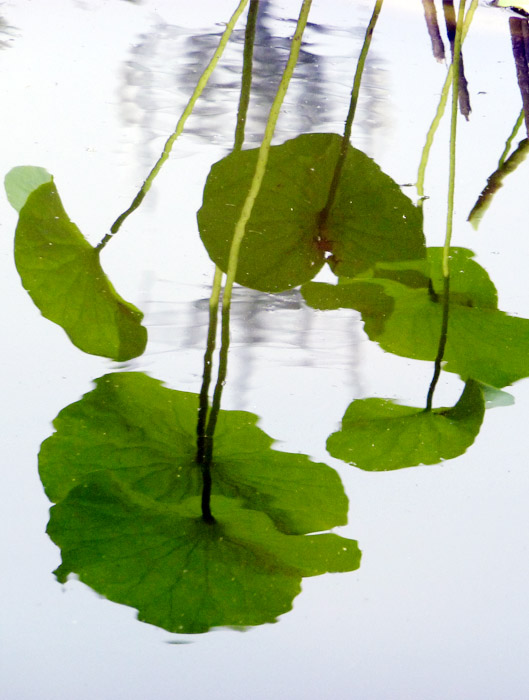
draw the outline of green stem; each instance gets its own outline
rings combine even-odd
[[[503,152],[498,163],[498,167],[497,170],[501,170],[502,167],[507,158],[512,146],[512,144],[519,130],[524,122],[524,109],[522,108],[513,129],[506,142],[504,151]]]
[[[436,113],[427,134],[426,141],[422,153],[418,171],[417,184],[417,193],[420,198],[424,198],[424,184],[426,168],[428,163],[429,157],[435,134],[443,116],[446,106],[453,78],[454,61],[452,61],[444,83]],[[478,0],[472,0],[470,7],[464,21],[462,32],[460,39],[460,47],[466,37],[476,9],[478,5]],[[459,73],[457,78],[459,81]]]
[[[251,89],[253,62],[253,54],[259,4],[259,0],[250,0],[250,5],[248,13],[245,36],[241,89],[235,134],[234,151],[241,151],[244,142],[246,121]]]
[[[325,206],[319,215],[319,224],[321,228],[324,228],[335,198],[338,186],[350,143],[352,126],[356,110],[363,72],[375,26],[383,4],[383,0],[376,0],[375,7],[366,31],[363,44],[357,64],[352,89],[349,109],[345,124],[344,134],[342,139],[339,156],[335,168],[327,199]]]
[[[183,131],[185,124],[193,109],[196,102],[202,93],[226,46],[238,20],[249,0],[241,0],[237,8],[227,24],[218,46],[209,63],[200,78],[194,91],[179,120],[173,133],[167,140],[159,159],[154,166],[128,209],[121,214],[111,226],[110,231],[97,246],[98,250],[102,249],[119,229],[123,223],[133,211],[139,207],[158,173],[169,156],[174,143]]]
[[[295,33],[292,39],[290,52],[287,64],[271,107],[262,142],[258,153],[255,171],[234,232],[229,254],[225,288],[223,298],[223,308],[231,304],[231,296],[237,268],[240,248],[244,237],[247,224],[260,189],[266,169],[273,135],[282,104],[284,100],[299,54],[303,32],[306,26],[312,0],[303,0]]]
[[[204,465],[205,445],[205,437],[209,404],[209,387],[211,382],[212,368],[212,360],[216,343],[217,322],[219,302],[223,274],[220,268],[216,267],[209,304],[209,318],[207,342],[204,360],[203,379],[199,396],[199,409],[197,427],[197,451],[196,460],[200,465]]]
[[[222,320],[221,343],[219,358],[219,369],[203,443],[203,471],[202,518],[208,522],[214,521],[210,508],[211,480],[211,469],[213,457],[214,435],[221,404],[222,394],[227,375],[230,334],[229,329],[232,291],[238,262],[238,255],[252,209],[259,192],[266,169],[272,139],[279,113],[298,59],[303,32],[306,26],[312,0],[303,1],[287,64],[271,107],[262,143],[260,147],[253,179],[236,225],[233,240],[231,245],[222,303]]]
[[[449,313],[450,272],[449,262],[450,249],[453,227],[454,199],[455,193],[456,153],[457,119],[458,115],[459,64],[461,52],[465,0],[460,0],[458,15],[455,41],[452,62],[453,79],[452,90],[452,104],[449,154],[449,170],[448,197],[445,240],[443,248],[442,265],[443,283],[443,311],[440,340],[434,366],[434,374],[429,388],[426,407],[427,412],[432,409],[433,397],[440,374],[442,362],[447,342]]]

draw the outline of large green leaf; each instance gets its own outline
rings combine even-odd
[[[195,460],[198,395],[164,388],[160,382],[140,373],[115,373],[99,378],[96,389],[62,411],[53,423],[57,432],[43,443],[39,458],[40,473],[48,497],[54,502],[64,499],[70,490],[95,473],[111,473],[116,480],[137,492],[163,503],[177,504],[202,492],[201,471]],[[340,480],[336,472],[326,465],[313,462],[303,455],[280,452],[272,449],[273,440],[256,426],[257,415],[238,411],[220,411],[217,423],[212,471],[213,494],[239,499],[246,507],[265,512],[282,532],[293,534],[322,531],[346,523],[348,503]]]
[[[107,473],[101,473],[71,491],[61,503],[51,509],[48,533],[62,550],[62,564],[55,573],[63,583],[72,571],[84,582],[113,601],[137,608],[140,620],[180,633],[201,633],[216,625],[244,626],[275,622],[277,617],[291,609],[292,600],[300,591],[300,578],[330,572],[344,572],[358,568],[361,556],[356,542],[330,534],[306,536],[288,535],[278,532],[265,514],[243,508],[236,500],[218,496],[211,499],[217,522],[208,525],[196,515],[200,508],[199,498],[188,499],[179,506],[159,502],[140,496],[116,481]]]
[[[484,412],[484,400],[482,391],[477,382],[469,380],[457,404],[452,408],[441,408],[428,411],[414,407],[400,405],[389,400],[373,398],[353,401],[347,409],[343,418],[341,429],[328,438],[327,449],[331,455],[367,471],[385,471],[424,464],[428,465],[459,456],[473,443],[480,429]]]
[[[322,224],[320,213],[325,207],[341,144],[341,137],[334,134],[307,134],[271,148],[266,173],[243,239],[236,278],[237,283],[264,291],[275,292],[294,287],[313,278],[327,259],[337,274],[353,276],[382,260],[389,261],[415,259],[425,256],[421,213],[400,190],[397,184],[361,151],[349,146],[334,202],[326,222]],[[198,213],[198,222],[202,239],[212,260],[225,271],[234,230],[251,183],[257,161],[258,149],[232,153],[213,166],[206,182],[202,207]]]
[[[529,320],[511,316],[496,309],[496,291],[486,272],[470,259],[469,252],[464,250],[454,256],[452,268],[449,317],[444,369],[460,374],[464,380],[472,378],[495,387],[503,387],[529,375]],[[442,319],[442,281],[439,272],[440,249],[433,249],[429,254],[432,272],[428,278],[432,286],[409,286],[395,279],[402,279],[403,270],[377,268],[375,277],[351,281],[336,286],[314,283],[304,285],[302,292],[307,303],[316,308],[330,308],[349,307],[361,311],[367,335],[385,350],[403,356],[421,360],[434,360],[438,350]]]
[[[122,361],[138,356],[144,351],[147,340],[146,330],[141,324],[143,313],[119,296],[102,269],[98,251],[87,242],[75,224],[70,221],[64,209],[52,179],[39,184],[46,176],[42,168],[18,168],[5,180],[10,200],[20,211],[15,240],[15,262],[23,284],[42,315],[61,326],[76,346],[85,352]],[[29,193],[29,188],[35,184],[37,188]]]

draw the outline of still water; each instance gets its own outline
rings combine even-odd
[[[211,167],[232,151],[240,90],[246,14],[241,17],[213,75],[149,193],[101,253],[101,265],[121,296],[143,312],[149,340],[144,352],[126,352],[115,361],[84,352],[70,342],[62,328],[43,317],[23,287],[13,259],[13,238],[19,213],[1,200],[1,270],[5,300],[2,506],[2,696],[8,700],[79,698],[233,698],[490,699],[527,697],[529,649],[527,415],[529,363],[527,269],[528,164],[523,161],[505,177],[476,229],[466,220],[502,155],[522,105],[513,51],[513,12],[480,3],[462,48],[471,112],[458,120],[453,246],[470,250],[496,287],[500,319],[489,279],[453,251],[453,297],[444,366],[432,406],[455,407],[468,379],[465,420],[440,412],[428,434],[355,432],[345,448],[335,445],[346,408],[381,398],[422,411],[432,377],[438,341],[427,343],[442,285],[439,253],[432,253],[432,289],[402,283],[402,269],[419,279],[425,269],[425,242],[413,243],[416,256],[392,252],[354,272],[361,277],[342,286],[364,301],[328,303],[329,287],[365,254],[331,246],[323,235],[307,254],[315,267],[330,257],[311,285],[312,273],[274,286],[271,280],[287,256],[279,256],[265,275],[251,265],[267,258],[261,253],[240,261],[258,280],[253,289],[235,285],[232,303],[227,379],[223,389],[216,458],[238,443],[220,423],[241,410],[255,415],[289,470],[294,459],[310,470],[304,455],[333,469],[287,489],[280,470],[250,493],[232,484],[213,494],[212,515],[241,497],[250,532],[269,515],[288,542],[307,533],[332,530],[349,558],[338,573],[320,575],[314,554],[308,557],[301,593],[273,620],[258,624],[237,613],[202,635],[188,623],[206,611],[217,589],[210,585],[197,608],[190,591],[171,623],[148,593],[140,623],[133,608],[101,597],[135,604],[108,587],[108,571],[90,589],[82,563],[70,554],[61,584],[52,572],[61,564],[61,550],[46,533],[50,500],[60,504],[72,472],[89,494],[109,486],[104,480],[82,481],[79,454],[89,470],[99,457],[89,448],[124,440],[112,459],[141,471],[147,435],[156,446],[158,475],[164,480],[163,453],[189,449],[163,443],[164,396],[172,406],[201,390],[214,266],[199,235],[197,216],[208,249],[205,185]],[[233,0],[200,3],[108,0],[36,3],[12,0],[1,5],[2,174],[17,166],[40,166],[52,174],[66,212],[95,247],[135,196],[163,148],[236,7]],[[389,187],[389,208],[405,212],[404,238],[413,228],[420,200],[427,247],[444,245],[448,183],[450,104],[434,138],[421,199],[415,186],[426,136],[439,102],[451,54],[440,5],[437,10],[446,59],[435,58],[421,2],[385,0],[369,47],[350,143],[369,157],[394,183],[367,168],[363,178],[385,191],[373,200],[368,187],[366,222],[376,220]],[[343,134],[355,70],[374,2],[314,0],[298,61],[272,140],[277,146],[302,135]],[[287,59],[301,3],[261,1],[256,30],[251,96],[243,149],[259,148],[270,107]],[[55,439],[42,448],[40,480],[37,456],[57,414],[94,390],[94,380],[114,372],[141,378],[143,421],[133,426],[123,418],[131,403],[116,413],[107,395],[93,416],[88,410],[80,421],[91,437],[84,443],[57,422],[62,448]],[[62,544],[76,531],[82,545],[115,532],[114,510],[98,511],[91,521],[69,500],[49,534]],[[297,183],[296,161],[311,157],[317,176],[330,183],[330,138],[304,136],[301,151],[288,158],[286,182]],[[147,472],[134,475],[137,507],[157,501],[157,523],[167,516],[174,489]],[[142,539],[154,521],[133,523],[123,516],[139,566],[152,555]],[[351,200],[358,196],[355,175],[368,160],[355,152],[344,167]],[[238,463],[243,470],[255,459],[256,433],[249,432]],[[245,568],[228,553],[225,566],[236,585],[245,578]],[[288,199],[282,218],[323,207]],[[240,196],[241,162],[237,161],[235,185],[228,198]],[[163,567],[155,570],[162,586],[172,586]],[[507,393],[488,392],[483,421],[483,384]],[[509,152],[527,135],[522,124]],[[96,566],[112,557],[107,550],[95,556]],[[213,228],[223,227],[213,200]],[[117,569],[125,589],[131,570]],[[280,566],[263,558],[271,577]],[[183,607],[186,634],[177,633]],[[118,436],[122,418],[130,434]],[[204,587],[204,575],[190,586]]]

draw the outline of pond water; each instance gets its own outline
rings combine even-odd
[[[356,150],[345,163],[340,199],[355,201],[353,218],[325,220],[338,242],[310,238],[299,279],[290,271],[288,253],[271,256],[278,239],[240,259],[256,288],[234,286],[227,371],[213,461],[212,515],[233,507],[250,534],[232,537],[225,559],[206,558],[185,593],[157,603],[153,590],[173,587],[174,569],[148,563],[165,557],[159,523],[200,522],[177,509],[161,463],[164,450],[183,460],[167,411],[191,401],[178,420],[196,413],[195,397],[201,391],[214,266],[199,235],[197,220],[211,166],[232,152],[240,91],[246,12],[242,16],[206,88],[146,197],[100,254],[102,267],[122,297],[143,311],[148,340],[145,352],[81,352],[58,325],[43,317],[22,283],[13,259],[13,240],[19,213],[1,199],[1,264],[6,314],[3,373],[2,562],[2,697],[11,700],[78,698],[248,698],[475,699],[526,698],[529,681],[528,434],[529,319],[527,161],[509,170],[476,229],[466,220],[504,151],[523,104],[512,49],[513,11],[479,4],[462,51],[472,113],[459,117],[452,245],[472,251],[480,268],[453,250],[447,349],[432,406],[459,407],[459,413],[422,413],[434,370],[442,308],[441,254],[435,251],[426,278],[426,249],[444,246],[448,194],[450,99],[428,160],[422,205],[415,183],[426,137],[439,102],[451,55],[439,1],[436,8],[447,59],[435,60],[421,2],[384,0],[369,49],[350,140]],[[18,166],[40,166],[52,174],[66,212],[94,247],[134,198],[160,154],[237,5],[234,0],[201,3],[109,0],[33,3],[28,0],[9,0],[1,5],[2,173]],[[272,140],[275,147],[302,135],[343,134],[357,64],[374,1],[314,0],[299,59]],[[261,0],[256,28],[252,88],[243,149],[257,149],[286,62],[301,2]],[[330,531],[344,540],[311,540],[344,544],[344,572],[306,576],[274,622],[254,624],[260,604],[291,576],[303,557],[288,544],[308,532]],[[339,139],[306,136],[279,168],[278,183],[292,193],[307,174],[295,165],[305,159],[321,178],[305,188],[317,198],[334,173]],[[391,237],[380,259],[335,231],[370,224],[385,207],[395,211],[418,254],[406,256]],[[409,423],[436,418],[423,431],[406,423],[371,430],[362,411],[369,398],[417,408]],[[253,413],[278,452],[291,453],[252,490],[253,466],[274,456],[238,410]],[[59,273],[39,278],[40,253],[19,249],[17,260],[31,294],[41,282],[44,298]],[[221,203],[205,198],[201,230],[208,247],[227,249],[221,235],[208,243],[207,230],[222,228]],[[238,160],[219,185],[237,173],[223,203],[245,196],[254,163]],[[260,206],[309,218],[323,206],[286,197]],[[239,453],[240,478],[216,493],[215,468]],[[111,463],[140,470],[131,484],[92,465],[112,451]],[[313,551],[298,568],[312,573],[340,568],[333,543],[320,566]],[[144,563],[138,584],[150,579],[139,622],[127,584]],[[45,230],[55,225],[44,206],[27,199],[28,237],[42,214]],[[37,456],[57,414],[87,395],[104,397],[68,410],[41,454],[41,482]],[[336,275],[348,275],[347,264],[362,267],[339,286],[356,301],[334,303]],[[79,290],[76,280],[61,288],[61,308],[76,308]],[[350,434],[341,419],[351,403],[361,413]],[[246,567],[256,576],[266,570],[269,580],[245,591]],[[268,549],[272,535],[289,563],[283,570]],[[231,607],[244,600],[249,612],[218,618],[217,610]],[[46,493],[58,504],[50,538],[46,533],[50,504]],[[311,475],[288,481],[294,461]],[[523,124],[509,147],[513,153],[527,133]],[[285,260],[287,284],[271,282]],[[256,546],[257,525],[274,521]],[[55,580],[62,553],[62,545],[66,583]],[[95,542],[114,541],[111,549],[89,549]],[[312,285],[310,272],[329,258]],[[155,472],[141,471],[146,452]],[[301,454],[334,469],[314,468]],[[220,358],[213,356],[213,387]],[[198,618],[211,632],[192,628]],[[350,501],[346,507],[337,474]],[[139,425],[126,422],[129,409]]]

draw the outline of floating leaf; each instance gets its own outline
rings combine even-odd
[[[107,473],[100,473],[84,484],[72,490],[60,504],[52,508],[47,532],[62,550],[62,564],[55,573],[63,583],[72,571],[85,583],[111,600],[137,608],[141,620],[177,633],[202,633],[215,626],[231,625],[244,626],[275,622],[278,616],[290,610],[293,598],[300,592],[300,578],[330,572],[350,571],[359,568],[361,555],[356,542],[330,534],[303,536],[281,534],[265,514],[243,508],[234,500],[218,496],[211,499],[217,522],[209,525],[195,515],[200,509],[199,498],[188,499],[179,506],[164,504],[137,495],[117,482]]]
[[[147,339],[146,329],[141,325],[142,313],[119,296],[103,271],[99,259],[99,252],[87,242],[75,224],[70,221],[63,207],[53,181],[38,184],[46,172],[42,168],[16,168],[6,177],[10,200],[16,207],[22,204],[15,239],[15,262],[24,287],[44,316],[62,327],[76,346],[86,352],[122,361],[138,356],[144,351]],[[28,194],[28,188],[36,183],[38,187]]]
[[[327,442],[327,449],[331,455],[367,471],[385,471],[424,464],[429,465],[461,455],[472,445],[479,431],[484,413],[484,400],[482,392],[477,382],[469,380],[456,406],[452,408],[442,408],[429,411],[414,407],[400,405],[388,400],[375,398],[353,401],[347,409],[342,421],[341,430],[331,435]]]
[[[485,271],[469,258],[464,250],[457,258],[451,285],[447,343],[444,355],[444,369],[458,373],[464,380],[472,378],[497,388],[503,387],[529,375],[529,320],[511,316],[496,309],[496,292]],[[385,350],[405,357],[433,361],[437,355],[442,321],[442,284],[437,265],[432,265],[431,288],[409,286],[384,277],[355,280],[337,286],[313,283],[304,285],[302,292],[308,304],[317,308],[331,308],[348,307],[361,311],[367,335]],[[439,248],[429,252],[430,262],[437,263],[440,255]]]
[[[361,151],[349,146],[335,200],[327,219],[323,224],[319,215],[325,207],[341,144],[341,137],[334,134],[307,134],[271,148],[266,173],[242,242],[236,278],[237,283],[263,291],[276,292],[294,287],[313,278],[328,258],[336,274],[353,276],[382,260],[391,261],[421,258],[425,255],[421,213],[400,190],[397,184]],[[213,166],[206,182],[202,207],[198,213],[200,233],[211,259],[226,272],[232,237],[255,170],[258,149],[234,152]]]
[[[62,411],[53,423],[57,432],[43,443],[39,458],[40,474],[48,496],[54,503],[64,499],[69,491],[95,473],[111,473],[116,480],[137,492],[163,503],[177,504],[202,492],[201,471],[195,460],[198,395],[164,388],[160,382],[140,373],[114,373],[98,379],[96,389]],[[340,479],[334,470],[323,464],[313,463],[304,455],[280,452],[270,448],[274,441],[256,426],[257,415],[238,411],[220,411],[216,427],[214,458],[212,468],[213,494],[239,499],[246,507],[265,512],[281,531],[292,534],[322,531],[346,523],[348,503]]]

